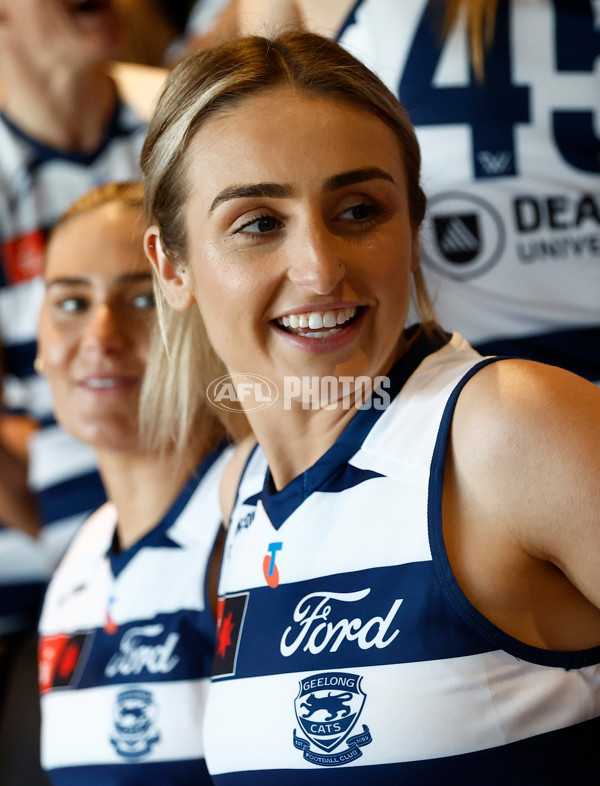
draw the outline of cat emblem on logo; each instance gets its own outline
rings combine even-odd
[[[313,675],[302,680],[299,684],[299,691],[295,701],[295,711],[300,730],[298,735],[294,729],[293,741],[296,748],[303,751],[304,758],[314,764],[325,766],[340,766],[362,756],[361,748],[371,743],[372,738],[368,727],[363,724],[360,732],[351,736],[364,707],[366,696],[361,687],[362,676],[356,674],[341,672],[326,672]]]
[[[142,756],[150,752],[153,745],[159,741],[160,737],[156,727],[157,709],[150,691],[139,689],[124,690],[119,694],[113,710],[114,730],[110,740],[116,750],[121,756],[129,758]]]

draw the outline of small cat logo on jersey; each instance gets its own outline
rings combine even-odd
[[[150,752],[153,745],[159,741],[160,737],[156,727],[157,708],[150,691],[138,689],[130,689],[120,693],[113,709],[113,715],[115,731],[109,740],[120,755],[127,758],[140,757]]]
[[[356,724],[362,712],[366,697],[361,688],[362,675],[342,672],[326,672],[315,674],[302,680],[299,685],[299,693],[295,700],[295,713],[301,729],[308,740],[294,733],[293,740],[295,747],[303,751],[304,758],[311,763],[323,766],[340,766],[361,757],[362,753],[360,749],[373,741],[368,727],[363,724],[362,732],[351,737],[348,736]],[[311,743],[327,753],[322,753],[311,748]],[[343,749],[334,751],[343,745]]]

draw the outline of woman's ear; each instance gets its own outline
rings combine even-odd
[[[190,287],[190,282],[186,270],[174,262],[165,254],[161,241],[159,228],[153,225],[146,230],[144,237],[144,251],[156,274],[160,286],[165,298],[171,307],[179,311],[187,310],[196,302]]]

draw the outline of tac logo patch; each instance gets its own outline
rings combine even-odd
[[[225,677],[235,674],[238,652],[248,599],[248,593],[242,593],[238,595],[229,596],[218,601],[217,616],[217,638],[213,663],[213,678]]]
[[[456,192],[448,192],[437,195],[430,200],[423,226],[422,258],[427,265],[447,277],[456,280],[466,280],[482,275],[495,265],[505,247],[506,233],[502,218],[496,209],[489,203],[473,195]]]
[[[77,683],[78,676],[86,660],[94,636],[86,633],[79,633],[74,635],[62,634],[40,637],[38,648],[38,666],[39,688],[42,694],[54,689],[71,687]]]
[[[109,739],[118,754],[127,758],[139,757],[149,753],[153,745],[159,741],[160,737],[156,727],[156,721],[158,714],[158,710],[150,691],[138,689],[131,689],[119,693],[113,709],[114,733]]]
[[[340,672],[326,672],[313,675],[302,680],[299,685],[299,692],[294,704],[297,720],[304,737],[294,732],[293,742],[295,747],[303,751],[304,759],[314,764],[325,766],[340,766],[361,757],[362,753],[360,749],[373,741],[368,727],[363,724],[360,734],[349,736],[356,725],[365,704],[366,695],[361,688],[362,675]]]

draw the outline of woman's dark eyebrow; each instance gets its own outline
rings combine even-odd
[[[88,278],[75,276],[63,276],[46,281],[46,287],[49,288],[55,286],[89,286],[90,282]],[[120,275],[117,280],[120,283],[125,283],[149,280],[153,277],[150,272],[131,272]]]
[[[244,184],[230,187],[225,189],[216,196],[211,205],[209,212],[211,212],[221,203],[232,199],[252,197],[286,198],[291,196],[292,190],[290,186],[273,183],[259,183],[255,184]]]
[[[60,277],[57,277],[46,281],[46,287],[49,288],[53,286],[81,286],[86,285],[89,283],[87,279],[82,277],[72,276],[64,276]]]
[[[141,272],[130,272],[120,275],[117,280],[120,283],[135,283],[139,281],[152,281],[152,274],[148,271],[144,272],[140,271]]]
[[[374,179],[383,179],[395,183],[393,177],[387,172],[377,167],[366,168],[354,170],[329,177],[324,181],[323,190],[328,191],[334,191],[349,185],[357,184]]]
[[[280,198],[288,198],[292,196],[292,186],[266,182],[254,184],[244,184],[226,188],[216,196],[211,205],[209,212],[212,212],[220,203],[233,199],[255,197]],[[324,191],[333,191],[348,186],[374,179],[384,179],[391,182],[395,182],[391,175],[378,167],[371,167],[342,173],[326,179],[323,186]]]

